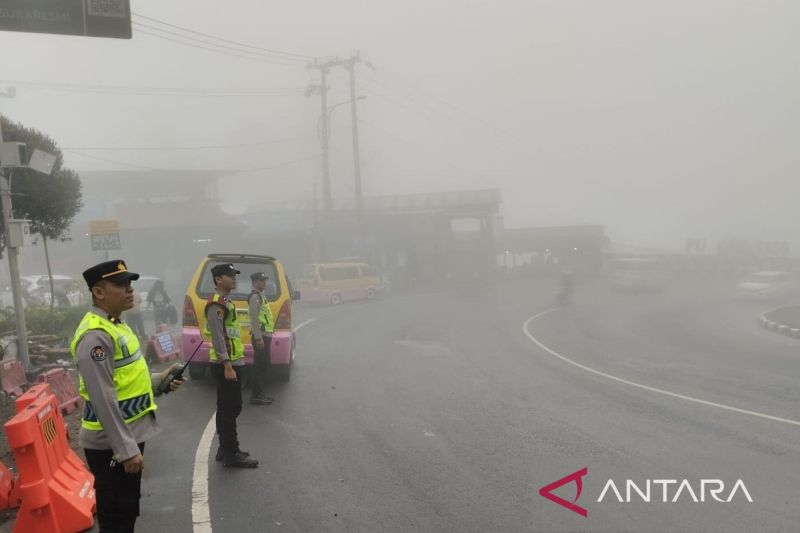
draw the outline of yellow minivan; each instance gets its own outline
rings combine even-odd
[[[298,284],[304,294],[304,301],[337,305],[343,301],[361,299],[373,299],[382,292],[383,286],[381,279],[373,268],[365,263],[335,262],[304,265],[301,269],[301,273]]]
[[[275,325],[270,354],[271,371],[281,381],[289,381],[295,350],[295,337],[292,327],[292,300],[300,299],[300,293],[293,290],[282,265],[277,259],[269,256],[246,254],[211,254],[202,259],[187,289],[183,310],[182,346],[184,357],[188,358],[198,349],[189,367],[190,377],[197,378],[204,377],[209,361],[210,338],[204,336],[206,303],[214,291],[214,284],[210,269],[219,264],[232,263],[241,273],[237,278],[237,287],[231,295],[243,330],[242,338],[245,343],[245,363],[250,366],[253,362],[253,352],[250,332],[247,299],[252,289],[250,275],[256,272],[265,272],[268,277],[266,295],[275,320]]]

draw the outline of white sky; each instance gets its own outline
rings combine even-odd
[[[240,42],[311,56],[345,56],[359,51],[377,68],[358,67],[361,127],[364,186],[368,195],[498,187],[503,189],[506,226],[601,223],[615,241],[680,248],[688,237],[789,240],[800,250],[797,225],[800,68],[800,3],[764,0],[668,1],[407,0],[403,2],[322,0],[133,1],[135,13]],[[0,99],[0,112],[53,136],[62,147],[126,147],[218,145],[264,142],[260,147],[178,151],[83,151],[92,156],[160,168],[274,168],[238,177],[229,204],[311,196],[312,184],[321,179],[318,159],[283,166],[320,152],[315,133],[320,98],[304,98],[301,90],[318,79],[301,64],[282,66],[204,51],[142,34],[138,26],[131,41],[0,32],[0,90],[21,81],[156,87],[213,88],[296,88],[295,95],[263,98],[212,98],[121,95],[34,89],[19,82],[16,99]],[[334,195],[353,195],[349,107],[333,112],[331,156]],[[65,152],[68,166],[79,169],[127,168]],[[332,76],[331,105],[349,99],[345,70]]]

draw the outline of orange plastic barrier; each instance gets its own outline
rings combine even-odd
[[[182,354],[180,344],[173,338],[166,325],[162,324],[154,335],[151,336],[147,346],[147,356],[149,361],[159,360],[161,363],[175,360]]]
[[[0,364],[0,386],[6,395],[18,397],[22,395],[28,384],[22,363],[17,360],[11,360]]]
[[[64,368],[59,368],[40,374],[37,379],[37,383],[49,383],[52,393],[57,397],[62,412],[69,413],[82,405],[82,400],[78,394],[75,383],[71,375]]]
[[[18,414],[29,405],[41,399],[43,399],[48,395],[53,394],[48,383],[36,383],[30,387],[27,391],[15,400],[15,412]]]
[[[95,504],[94,477],[69,446],[57,398],[52,395],[46,395],[30,404],[4,425],[9,444],[13,451],[19,474],[18,482],[22,502],[13,531],[17,533],[76,533],[92,527]]]
[[[13,473],[8,469],[2,461],[0,461],[0,510],[2,510],[16,506],[12,500],[12,493],[15,481]]]

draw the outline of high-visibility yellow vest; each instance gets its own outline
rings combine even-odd
[[[73,359],[77,364],[76,349],[79,341],[88,330],[100,330],[106,332],[114,342],[113,377],[119,408],[126,423],[130,423],[157,409],[154,397],[150,372],[142,352],[138,338],[127,324],[112,321],[107,318],[90,311],[84,317],[76,330],[70,346]],[[88,430],[101,431],[102,427],[92,406],[82,375],[79,381],[79,394],[85,401],[82,427]]]
[[[232,362],[244,358],[244,346],[241,339],[241,326],[236,313],[236,309],[233,302],[214,292],[209,299],[204,312],[206,314],[209,306],[214,305],[218,306],[223,306],[224,312],[225,339],[229,357]],[[209,352],[209,360],[212,362],[217,362],[218,358],[212,341]],[[204,334],[207,338],[211,339],[211,332],[208,327],[208,320],[206,319]]]
[[[257,291],[251,291],[251,298],[253,294],[258,295],[261,303],[258,316],[258,321],[261,326],[262,330],[270,334],[274,332],[274,320],[268,300],[263,295],[263,294]]]

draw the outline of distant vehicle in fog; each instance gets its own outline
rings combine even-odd
[[[751,274],[736,286],[735,295],[737,299],[744,300],[758,300],[762,301],[773,300],[785,300],[794,296],[798,293],[798,285],[794,275],[788,272],[774,271],[762,271]]]
[[[654,258],[622,258],[612,261],[610,276],[611,284],[615,289],[635,291],[642,290],[657,290],[663,288],[670,279],[670,273],[660,259]]]
[[[383,292],[384,286],[381,278],[371,266],[365,263],[351,263],[342,262],[338,263],[311,264],[302,266],[298,286],[303,291],[303,300],[314,303],[322,303],[336,305],[348,300],[367,299],[371,300]]]
[[[56,300],[55,305],[61,307],[80,306],[84,304],[87,298],[88,292],[83,290],[84,285],[69,276],[53,274],[52,278]],[[23,306],[25,308],[30,305],[49,305],[51,297],[50,290],[50,278],[46,275],[28,275],[20,277],[20,284]],[[14,306],[11,288],[7,285],[0,293],[0,304],[4,310],[12,310]]]

